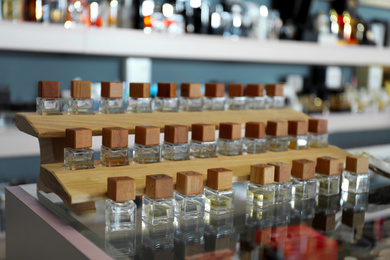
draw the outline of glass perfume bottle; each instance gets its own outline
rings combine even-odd
[[[247,122],[245,126],[245,136],[243,139],[243,148],[244,152],[254,154],[261,153],[265,153],[267,150],[267,140],[265,137],[265,123],[263,122]]]
[[[342,177],[342,182],[341,189],[348,192],[355,193],[365,193],[369,192],[370,180],[370,175],[368,171],[369,165],[369,157],[359,157],[350,155],[346,157],[346,166],[343,172]]]
[[[176,179],[176,189],[173,194],[176,203],[175,210],[175,216],[184,219],[198,218],[203,217],[205,209],[205,197],[203,193],[203,176],[201,173],[190,171],[185,172],[178,172]]]
[[[68,113],[71,114],[93,114],[93,110],[94,102],[92,98],[91,100],[91,82],[89,81],[71,81],[71,97],[68,101]]]
[[[129,164],[129,160],[128,137],[128,130],[123,128],[115,127],[108,128],[102,128],[102,134],[101,159],[101,165],[109,167],[120,166],[124,166]]]
[[[339,194],[340,190],[340,180],[339,163],[339,159],[325,156],[317,158],[316,173],[315,175],[317,180],[317,194],[328,196]]]
[[[123,113],[124,111],[123,88],[123,83],[121,82],[101,82],[101,99],[99,102],[99,112],[105,114],[116,114]]]
[[[328,145],[328,136],[327,127],[328,121],[323,119],[309,119],[308,126],[308,133],[309,131],[308,138],[308,143],[310,147],[316,148],[327,147]]]
[[[164,132],[164,142],[162,146],[162,158],[169,160],[177,161],[182,160],[188,160],[190,152],[190,146],[188,143],[188,131],[189,127],[182,125],[165,125]]]
[[[293,182],[292,195],[296,198],[304,200],[312,199],[316,197],[316,190],[317,182],[315,178],[315,162],[305,159],[299,159],[297,160],[293,160],[292,165],[292,169],[291,173],[293,177]]]
[[[241,155],[242,153],[243,146],[243,142],[241,138],[241,124],[239,123],[220,123],[219,128],[219,138],[217,142],[218,152],[219,154],[224,155],[230,156]]]
[[[106,201],[105,216],[106,230],[115,231],[130,230],[134,230],[136,227],[136,219],[137,207],[133,200],[135,200],[135,191],[136,189],[135,180],[131,178],[126,176],[120,177],[109,177],[107,180],[107,195],[108,199]]]
[[[267,164],[271,165],[275,167],[274,183],[275,181],[275,204],[277,204],[290,203],[290,202],[292,198],[292,186],[293,184],[291,180],[291,164],[286,163],[282,162],[272,162]]]
[[[269,121],[268,120],[266,129],[267,139],[267,146],[269,151],[279,152],[282,151],[287,151],[289,142],[287,134],[288,134],[288,125],[287,121]]]
[[[135,141],[133,155],[133,160],[134,162],[143,164],[148,163],[156,163],[161,161],[161,157],[160,134],[160,128],[152,126],[135,126]]]
[[[265,207],[273,205],[275,202],[275,194],[274,173],[275,167],[271,165],[263,164],[258,164],[256,165],[251,165],[250,170],[250,181],[247,187],[247,199],[246,201],[248,204],[260,207]]]
[[[226,103],[225,94],[225,85],[222,83],[206,83],[205,86],[205,96],[203,99],[203,110],[221,111],[225,110],[225,101]]]
[[[178,112],[179,108],[179,100],[176,96],[176,83],[158,83],[158,89],[157,96],[155,99],[155,110],[161,112]]]
[[[217,145],[215,138],[215,132],[216,128],[215,125],[209,124],[192,124],[192,138],[190,144],[190,153],[193,157],[202,158],[211,158],[216,157]]]
[[[264,85],[262,84],[248,84],[247,87],[246,92],[248,108],[251,109],[265,109],[266,107],[266,98],[264,95]]]
[[[307,137],[308,129],[308,122],[303,120],[289,120],[288,123],[289,146],[290,149],[297,150],[307,149],[308,147],[308,135]]]
[[[141,239],[143,247],[142,249],[143,255],[142,259],[173,259],[174,255],[174,226],[172,222],[157,225],[153,225],[142,221],[142,239]]]
[[[36,99],[36,113],[39,115],[56,115],[61,114],[61,110],[60,87],[60,83],[57,81],[38,81],[38,96]]]
[[[201,84],[199,83],[182,83],[181,86],[181,95],[180,104],[181,110],[186,111],[202,111],[203,101],[202,103],[201,92]]]
[[[92,130],[85,128],[72,128],[70,129],[66,129],[66,138],[64,152],[64,165],[65,169],[72,170],[86,169],[90,169],[94,168],[94,151],[89,147],[92,147]]]
[[[205,207],[205,211],[211,213],[219,215],[229,213],[233,211],[234,207],[234,189],[232,189],[232,181],[233,175],[232,171],[224,168],[214,168],[212,169],[208,169],[207,174],[207,178],[206,187],[204,187],[204,193],[206,198]]]
[[[159,174],[155,175],[146,175],[146,183],[145,194],[142,200],[142,217],[143,221],[152,225],[156,225],[169,223],[173,222],[174,218],[174,209],[175,203],[173,197],[173,178],[164,174]]]
[[[285,106],[284,88],[284,85],[282,84],[267,84],[266,87],[266,92],[269,104],[269,108],[278,109],[284,108]]]
[[[243,84],[229,84],[229,97],[227,101],[229,109],[232,110],[245,110],[247,109],[247,105],[246,98],[244,95],[244,89]]]
[[[127,110],[127,112],[138,113],[148,113],[152,112],[152,98],[150,98],[150,84],[148,83],[130,83],[130,95],[128,99]]]
[[[175,259],[184,259],[191,256],[203,253],[204,251],[204,240],[205,222],[203,217],[199,218],[184,219],[179,217],[175,219],[174,226],[175,224],[175,239],[174,243],[175,253]]]

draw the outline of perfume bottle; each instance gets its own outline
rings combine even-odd
[[[309,130],[308,139],[308,143],[310,147],[316,148],[327,147],[328,145],[328,136],[327,127],[328,121],[323,119],[309,119],[308,126],[308,132]]]
[[[203,218],[204,217],[192,219],[184,219],[180,217],[175,219],[174,225],[175,227],[175,237],[174,241],[175,255],[175,259],[184,259],[191,256],[200,254],[204,252],[204,242],[205,222]]]
[[[275,167],[274,183],[275,181],[275,204],[277,204],[290,203],[292,196],[292,186],[293,184],[291,180],[291,164],[282,162],[272,162],[267,164],[271,165]]]
[[[188,126],[180,125],[165,125],[164,132],[164,142],[162,146],[162,157],[167,160],[179,161],[180,160],[188,160],[190,152],[190,147],[188,143]]]
[[[308,129],[308,122],[303,120],[289,120],[288,123],[289,146],[290,149],[297,150],[307,149],[308,147],[308,135],[307,137]]]
[[[108,199],[106,200],[105,217],[106,229],[112,231],[132,230],[136,228],[136,219],[137,207],[133,200],[135,200],[135,195],[136,185],[134,179],[126,176],[120,177],[109,177],[107,180],[107,195]]]
[[[165,112],[178,112],[179,108],[179,100],[176,96],[176,83],[158,83],[158,89],[157,96],[155,99],[155,109],[156,111]]]
[[[288,125],[287,121],[269,121],[268,120],[266,129],[268,150],[271,151],[278,152],[283,151],[287,151],[289,142],[287,134],[288,134]]]
[[[346,166],[343,172],[342,177],[342,182],[341,189],[348,192],[355,193],[364,193],[369,192],[370,180],[370,175],[368,171],[369,165],[369,157],[359,157],[350,155],[346,157]]]
[[[266,87],[266,92],[268,100],[269,106],[269,108],[278,109],[284,108],[285,106],[284,88],[284,85],[282,84],[267,84]]]
[[[340,190],[340,180],[339,163],[339,159],[325,156],[317,158],[316,173],[315,175],[317,180],[317,194],[322,195],[329,196],[339,194]]]
[[[245,126],[245,136],[243,139],[243,148],[244,152],[253,154],[264,153],[266,152],[267,148],[267,140],[265,137],[265,123],[263,122],[247,122]]]
[[[224,168],[214,168],[207,170],[207,178],[206,187],[204,187],[204,192],[206,199],[205,207],[205,211],[211,213],[219,215],[229,213],[233,211],[234,207],[234,189],[232,189],[232,183],[233,175],[232,171]]]
[[[315,177],[315,162],[305,159],[300,159],[298,160],[293,160],[292,165],[292,169],[291,173],[293,177],[293,182],[292,195],[296,198],[304,200],[312,199],[316,197],[316,187],[317,183]]]
[[[99,112],[105,114],[116,114],[123,113],[124,111],[123,88],[123,83],[121,82],[101,82],[101,99],[99,102]]]
[[[115,127],[108,128],[102,128],[102,135],[101,158],[101,165],[108,167],[120,166],[124,166],[129,164],[129,160],[128,137],[128,130],[123,128]]]
[[[181,97],[180,104],[181,110],[186,111],[202,111],[202,108],[203,104],[201,96],[201,84],[199,83],[182,83],[181,86]]]
[[[271,165],[263,164],[258,164],[256,165],[251,165],[250,170],[250,181],[247,187],[247,200],[246,200],[248,204],[260,207],[266,207],[275,204],[275,194],[274,173],[275,167]]]
[[[175,203],[173,197],[173,178],[163,174],[158,174],[156,175],[146,175],[146,181],[145,194],[142,199],[142,217],[143,221],[152,225],[156,225],[169,223],[173,222],[174,218],[174,209]]]
[[[247,108],[246,98],[244,95],[244,89],[243,84],[229,84],[229,97],[227,102],[230,110],[246,110]]]
[[[215,140],[215,133],[216,127],[212,124],[192,124],[191,128],[192,130],[192,138],[190,144],[190,154],[195,157],[200,158],[211,158],[216,157],[217,144]]]
[[[161,157],[160,134],[160,128],[152,126],[135,126],[135,141],[133,155],[133,160],[134,162],[143,164],[148,163],[156,163],[161,161]]]
[[[39,115],[56,115],[61,114],[61,110],[60,87],[60,83],[57,81],[38,81],[38,96],[36,99],[36,113]]]
[[[203,99],[203,110],[221,111],[225,110],[225,85],[222,83],[206,83],[205,86],[205,96]]]
[[[203,217],[205,209],[205,197],[203,193],[203,175],[200,173],[192,171],[188,171],[186,172],[178,172],[176,179],[176,189],[173,194],[176,203],[175,210],[175,216],[184,219],[198,218]]]
[[[127,110],[127,112],[138,113],[148,113],[152,112],[152,98],[150,98],[150,84],[148,83],[130,83],[130,95],[128,99]]]
[[[71,81],[71,99],[68,100],[68,113],[71,114],[93,114],[93,108],[94,102],[92,98],[91,100],[91,82],[89,81]]]
[[[262,84],[248,84],[247,87],[246,92],[248,108],[251,109],[265,109],[266,107],[266,98],[264,95],[264,85]]]
[[[240,155],[242,154],[243,142],[241,138],[241,124],[239,123],[220,123],[219,128],[219,138],[217,142],[218,152],[219,154],[224,155],[231,156]]]
[[[66,136],[64,152],[64,165],[65,169],[71,170],[86,169],[90,169],[94,168],[94,151],[89,147],[92,147],[92,130],[85,128],[70,128],[65,131]]]

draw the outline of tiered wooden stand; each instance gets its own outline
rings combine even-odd
[[[162,132],[165,124],[179,124],[191,126],[192,123],[211,123],[217,125],[221,122],[238,122],[244,124],[249,121],[288,120],[308,120],[309,116],[290,109],[271,110],[222,111],[187,112],[169,113],[128,114],[108,115],[104,114],[86,115],[74,115],[40,116],[33,113],[18,113],[16,117],[16,125],[18,129],[39,139],[41,162],[40,175],[37,184],[40,189],[46,192],[54,192],[62,199],[68,208],[78,214],[95,213],[94,201],[105,198],[107,177],[124,176],[130,176],[136,180],[137,195],[143,194],[145,185],[145,175],[150,174],[164,173],[173,177],[175,182],[177,171],[192,170],[203,174],[206,181],[206,172],[208,168],[222,167],[232,169],[234,176],[234,182],[248,181],[250,165],[275,161],[290,162],[295,159],[307,158],[313,160],[321,156],[330,156],[338,158],[344,163],[347,152],[333,146],[298,151],[292,150],[284,152],[269,152],[261,154],[236,156],[220,156],[216,158],[204,159],[193,159],[186,161],[165,161],[154,164],[135,164],[130,161],[130,166],[114,167],[102,167],[99,161],[95,161],[95,169],[71,171],[65,170],[63,162],[66,128],[83,127],[92,129],[94,135],[101,135],[102,127],[120,127],[127,128],[130,134],[134,134],[135,125],[152,125],[160,127]]]

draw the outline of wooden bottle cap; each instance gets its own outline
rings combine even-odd
[[[199,83],[182,83],[181,86],[181,95],[182,97],[191,98],[200,98],[201,96],[201,84]]]
[[[321,134],[325,134],[329,131],[327,130],[328,126],[328,121],[324,119],[309,119],[308,124],[308,131],[311,133]]]
[[[219,138],[221,138],[231,140],[236,140],[241,139],[241,124],[239,123],[235,123],[227,122],[225,123],[220,123],[219,128]]]
[[[255,165],[251,165],[250,170],[250,182],[256,184],[265,185],[274,183],[274,177],[275,167],[271,165],[263,164],[257,164]]]
[[[233,174],[231,170],[223,168],[213,168],[207,170],[207,177],[206,186],[207,186],[215,190],[225,190],[232,189],[233,178]]]
[[[369,168],[369,158],[367,157],[362,157],[350,155],[349,154],[346,158],[346,165],[345,170],[348,171],[353,172],[357,174],[367,173]]]
[[[192,140],[198,141],[201,142],[211,142],[215,141],[215,134],[216,126],[212,124],[192,124],[191,128],[192,130]]]
[[[126,176],[122,176],[120,177],[111,177],[107,178],[107,197],[112,200],[117,202],[121,202],[126,201],[135,200],[135,196],[136,184],[134,179]]]
[[[288,134],[291,135],[298,136],[307,135],[308,131],[308,122],[304,120],[289,120],[288,123]]]
[[[128,146],[128,130],[123,128],[117,127],[109,127],[107,128],[103,128],[102,131],[102,145],[106,147],[113,148],[127,148]]]
[[[339,167],[339,159],[327,156],[325,156],[317,158],[316,173],[327,175],[338,175],[340,174]]]
[[[57,81],[39,81],[38,84],[38,97],[45,98],[59,98],[60,96],[60,83]]]
[[[265,123],[263,122],[247,122],[245,125],[245,137],[250,138],[264,138],[265,134]]]
[[[264,96],[264,84],[247,84],[246,95],[249,97],[260,97]]]
[[[172,197],[173,193],[173,178],[167,175],[163,174],[157,174],[155,175],[147,175],[146,177],[146,181],[145,194],[153,199],[159,199],[168,198]]]
[[[92,131],[91,129],[83,128],[68,128],[65,133],[66,135],[66,145],[65,147],[76,149],[88,148],[92,147]]]
[[[240,97],[244,96],[244,88],[243,84],[229,84],[229,97]]]
[[[314,218],[313,221],[313,226],[314,228],[325,232],[329,231],[334,230],[335,226],[335,214],[330,215],[326,215],[321,213],[317,213]]]
[[[186,171],[184,172],[177,172],[176,183],[176,190],[182,194],[187,195],[201,194],[203,191],[203,175],[200,173],[192,171]]]
[[[266,130],[266,134],[272,136],[279,137],[283,137],[288,135],[288,122],[286,121],[268,121],[267,123]]]
[[[342,214],[342,223],[348,226],[353,228],[362,227],[364,226],[365,214],[365,212],[364,211],[360,212],[354,212],[353,210],[349,209],[343,209]]]
[[[135,129],[135,143],[138,144],[148,146],[155,145],[159,145],[160,141],[160,129],[159,127],[151,126],[145,125],[147,126],[136,126]]]
[[[283,96],[284,94],[284,85],[282,84],[267,84],[266,86],[266,90],[267,96],[272,96],[270,97],[277,96]]]
[[[184,125],[165,125],[164,130],[164,141],[167,142],[175,144],[188,143],[188,135],[189,127]]]
[[[222,83],[206,83],[205,86],[205,96],[208,97],[224,97],[225,95],[225,85]]]
[[[274,181],[280,183],[287,182],[291,180],[291,171],[292,165],[288,163],[280,162],[272,162],[267,164],[271,165],[275,167],[275,176]]]
[[[123,96],[123,83],[121,82],[101,82],[101,97],[106,98],[122,98]]]
[[[164,98],[175,98],[176,96],[176,83],[158,83],[158,88],[157,97]]]
[[[72,98],[83,99],[87,99],[91,98],[91,82],[89,81],[71,81],[71,96]]]
[[[292,163],[292,172],[291,172],[294,177],[304,180],[308,180],[314,178],[315,176],[315,163],[316,162],[305,159],[300,159],[296,160],[293,160]]]
[[[149,98],[150,96],[150,83],[130,83],[130,97],[133,98]]]

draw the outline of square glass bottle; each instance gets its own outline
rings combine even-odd
[[[244,95],[244,88],[243,84],[229,84],[229,97],[227,101],[229,109],[230,110],[245,110],[247,109],[247,105],[246,98]]]
[[[282,151],[287,151],[289,142],[287,134],[288,134],[288,125],[287,121],[269,121],[268,120],[266,129],[267,139],[267,146],[269,151],[279,152]]]
[[[116,114],[123,113],[124,111],[123,88],[123,83],[121,82],[101,82],[101,99],[99,102],[99,112],[105,114]]]
[[[292,184],[293,184],[291,180],[291,164],[286,163],[282,162],[272,162],[267,164],[274,166],[275,168],[274,183],[275,181],[275,204],[279,204],[290,203],[290,202],[292,198]]]
[[[135,126],[135,141],[133,155],[133,161],[136,163],[146,164],[147,163],[156,163],[161,161],[161,157],[160,134],[160,128],[152,126]]]
[[[152,112],[152,99],[150,96],[150,83],[130,83],[130,95],[128,99],[127,108],[127,112],[136,113],[148,113]]]
[[[179,100],[176,95],[176,83],[158,83],[158,89],[157,96],[155,99],[155,110],[161,112],[178,112],[179,108]]]
[[[245,126],[245,136],[243,139],[243,148],[244,152],[254,154],[261,153],[265,153],[267,150],[267,140],[265,137],[265,123],[263,122],[247,122]]]
[[[219,138],[217,142],[218,153],[222,155],[233,156],[242,154],[243,144],[243,142],[241,138],[241,124],[239,123],[220,123],[219,128]]]
[[[289,120],[288,123],[289,146],[290,149],[294,150],[298,150],[307,149],[308,147],[308,135],[307,137],[308,129],[308,122],[304,120]]]
[[[131,178],[126,176],[120,177],[109,177],[107,180],[107,195],[108,199],[106,201],[105,217],[106,229],[112,231],[132,230],[136,228],[136,219],[137,207],[133,200],[135,200],[135,191],[136,189],[135,180]]]
[[[284,108],[285,106],[284,88],[284,85],[282,84],[267,84],[266,87],[266,92],[269,104],[269,108],[278,109]]]
[[[188,131],[189,127],[182,125],[165,125],[164,132],[164,142],[162,146],[162,157],[166,160],[171,160],[175,161],[184,160],[188,160],[190,152],[190,146],[188,143]]]
[[[309,119],[308,126],[308,145],[311,147],[316,148],[327,147],[328,145],[328,132],[327,127],[328,121],[324,119]]]
[[[183,111],[202,111],[203,107],[203,102],[201,96],[201,84],[199,83],[182,83],[181,86],[181,90],[180,109]]]
[[[123,128],[115,127],[108,128],[102,128],[102,134],[101,159],[101,164],[104,166],[111,167],[120,166],[124,166],[129,164],[129,160],[128,137],[128,130]]]
[[[203,99],[203,110],[221,111],[225,110],[225,101],[226,103],[225,94],[225,85],[222,83],[206,83],[205,86],[205,95]]]
[[[216,154],[217,148],[217,144],[215,140],[215,133],[216,127],[212,124],[192,124],[191,128],[192,130],[192,138],[190,144],[190,152],[191,156],[199,158],[212,158],[217,156]]]
[[[246,91],[247,99],[247,104],[249,109],[265,109],[266,107],[266,98],[264,95],[264,85],[262,84],[248,84],[247,87]]]
[[[69,170],[90,169],[94,168],[94,151],[89,147],[92,147],[92,130],[85,128],[71,128],[65,130],[66,138],[64,152],[64,165],[65,169]]]
[[[203,193],[203,176],[201,173],[190,171],[185,172],[178,172],[176,180],[176,189],[173,194],[176,203],[175,208],[175,216],[184,219],[198,218],[202,218],[204,214],[205,208],[205,197]]]
[[[214,168],[212,169],[208,169],[207,174],[207,178],[206,187],[204,187],[204,194],[206,198],[205,207],[205,211],[214,214],[219,215],[228,213],[233,212],[234,208],[234,189],[232,189],[232,181],[233,175],[232,171],[224,168]]]
[[[250,205],[261,207],[265,207],[273,205],[275,202],[275,194],[274,173],[275,167],[271,165],[263,164],[258,164],[256,165],[251,165],[250,170],[250,181],[247,187],[247,197],[246,202]]]
[[[36,113],[39,115],[57,115],[61,114],[61,109],[62,109],[61,105],[60,92],[60,83],[57,81],[38,81],[38,96],[36,99]]]
[[[175,203],[173,197],[173,178],[163,174],[158,174],[156,175],[146,175],[146,181],[145,194],[142,199],[142,217],[143,221],[152,225],[156,225],[169,223],[173,222],[174,218],[174,211]]]
[[[339,163],[339,159],[325,156],[317,158],[316,172],[317,186],[317,194],[322,195],[329,196],[339,194],[340,190],[340,180]]]
[[[342,177],[342,182],[341,189],[348,192],[355,193],[365,193],[369,192],[370,180],[370,175],[368,171],[369,165],[369,157],[359,157],[350,155],[346,157],[346,166],[343,172]]]
[[[317,181],[315,178],[315,162],[305,159],[299,159],[297,160],[293,160],[292,165],[292,169],[291,173],[293,177],[293,184],[292,193],[293,197],[304,200],[313,199],[316,197],[316,191]]]
[[[89,81],[71,81],[71,97],[68,101],[68,113],[71,114],[78,114],[76,115],[85,114],[93,114],[94,102],[92,98],[91,100],[91,82]]]

